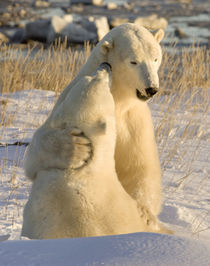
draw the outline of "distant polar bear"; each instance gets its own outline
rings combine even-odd
[[[108,65],[104,63],[94,75],[83,77],[72,89],[58,108],[52,115],[50,122],[44,125],[49,128],[59,128],[72,126],[83,132],[90,140],[92,147],[92,154],[88,161],[76,168],[72,168],[71,162],[69,162],[69,167],[64,170],[54,168],[46,170],[42,170],[38,172],[33,184],[30,196],[24,210],[24,218],[22,231],[22,235],[34,239],[96,236],[129,233],[140,231],[145,231],[146,227],[139,217],[136,202],[125,191],[118,179],[115,169],[114,152],[116,139],[115,116],[114,100],[110,92],[110,70]]]
[[[60,106],[76,83],[85,75],[90,75],[104,61],[108,62],[112,67],[112,93],[115,104],[115,111],[117,134],[115,153],[116,170],[119,180],[124,188],[128,193],[137,203],[140,217],[144,219],[146,223],[149,227],[148,231],[161,232],[168,232],[160,223],[158,218],[161,208],[162,191],[161,178],[161,171],[151,115],[147,102],[159,89],[159,85],[158,70],[161,63],[162,55],[159,43],[162,39],[164,35],[163,29],[152,33],[142,27],[131,23],[127,23],[119,26],[111,30],[97,45],[93,50],[87,62],[82,68],[76,77],[64,90],[61,94],[52,112],[47,121],[49,122],[53,117],[54,113],[59,111]],[[70,157],[72,163],[79,164],[88,159],[91,154],[91,148],[87,145],[78,145],[85,140],[84,136],[73,136],[66,139],[65,126],[63,131],[56,132],[56,129],[49,130],[44,126],[34,136],[26,157],[25,170],[27,176],[31,179],[35,178],[40,169],[48,169],[54,166],[61,168],[67,168]],[[52,137],[56,145],[50,145]],[[57,136],[56,141],[54,136]]]

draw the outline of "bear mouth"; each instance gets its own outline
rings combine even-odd
[[[137,88],[136,90],[136,94],[137,98],[144,101],[148,100],[151,96],[147,96],[142,94]]]

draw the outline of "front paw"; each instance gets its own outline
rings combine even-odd
[[[144,222],[148,228],[148,231],[151,232],[166,234],[173,234],[173,231],[167,228],[159,221],[158,217],[152,214],[148,208],[140,206],[138,206],[139,213],[141,218]]]
[[[72,136],[72,150],[71,159],[69,167],[72,169],[78,169],[88,164],[92,156],[92,147],[91,142],[84,134],[80,129],[75,128],[70,131],[70,135]]]

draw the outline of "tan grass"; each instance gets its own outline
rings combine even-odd
[[[210,59],[210,50],[193,46],[189,49],[191,50],[182,49],[179,56],[167,53],[164,53],[163,60],[160,71],[160,81],[162,89],[160,95],[164,94],[168,95],[161,104],[161,108],[163,115],[161,120],[156,127],[156,137],[158,142],[161,143],[160,148],[161,154],[167,144],[172,129],[174,129],[174,124],[177,124],[177,115],[177,110],[182,110],[184,116],[186,112],[188,123],[182,131],[180,138],[175,142],[173,147],[169,147],[168,152],[162,164],[163,170],[172,159],[183,141],[194,138],[197,144],[196,151],[200,142],[206,133],[207,129],[206,120],[209,108],[209,95],[210,81],[209,77],[210,71],[209,65]],[[187,151],[183,151],[180,160],[183,160],[182,156],[184,157]],[[194,153],[192,155],[190,163],[192,163],[194,159]],[[182,127],[181,120],[179,120],[180,126],[177,131]],[[153,101],[159,102],[158,96]],[[206,130],[200,129],[202,124]]]
[[[71,81],[78,72],[81,66],[86,60],[90,53],[90,45],[86,45],[84,50],[74,50],[70,48],[66,48],[66,43],[62,44],[59,44],[55,47],[50,47],[46,49],[35,44],[33,46],[29,45],[23,48],[15,48],[12,46],[0,46],[0,69],[1,73],[0,80],[0,91],[4,93],[27,89],[34,89],[51,90],[57,93],[62,91],[65,86]]]

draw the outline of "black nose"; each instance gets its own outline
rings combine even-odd
[[[146,89],[145,89],[147,96],[150,96],[151,97],[157,93],[158,89],[156,88],[150,87]]]
[[[105,68],[108,72],[111,72],[112,68],[110,64],[108,62],[105,62],[101,63],[99,67],[101,68]]]

